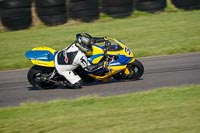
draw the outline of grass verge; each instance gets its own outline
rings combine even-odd
[[[24,53],[34,47],[44,45],[49,46],[58,50],[63,48],[70,44],[74,41],[76,33],[83,32],[87,32],[95,36],[109,36],[114,37],[121,40],[131,48],[134,52],[137,58],[138,57],[156,55],[163,55],[180,53],[193,52],[200,51],[200,24],[199,26],[200,19],[199,15],[200,11],[178,11],[174,12],[166,12],[158,14],[136,13],[132,16],[125,19],[116,19],[104,18],[92,23],[85,23],[73,22],[65,25],[53,27],[45,27],[45,26],[34,28],[27,30],[12,32],[0,32],[0,59],[1,61],[0,70],[4,70],[29,67],[32,64],[25,58]]]
[[[0,110],[0,132],[7,133],[54,133],[123,133],[175,133],[198,133],[200,130],[200,89],[200,85],[188,85],[186,86],[157,89],[152,91],[142,92],[118,96],[106,97],[85,97],[74,100],[58,100],[45,103],[25,103],[18,107],[2,108]]]

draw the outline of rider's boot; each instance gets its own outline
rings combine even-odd
[[[81,80],[79,80],[79,81],[72,85],[73,90],[74,89],[78,89],[82,88],[83,81]]]
[[[63,81],[62,84],[64,87],[72,89],[78,89],[82,88],[82,80],[80,80],[74,84],[72,84],[68,81]]]

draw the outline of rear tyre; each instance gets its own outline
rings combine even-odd
[[[53,72],[54,68],[50,68],[39,66],[33,66],[28,72],[27,77],[30,84],[36,89],[53,89],[57,87],[57,85],[55,83],[51,82],[50,82],[47,80],[46,80],[50,74],[51,73]]]

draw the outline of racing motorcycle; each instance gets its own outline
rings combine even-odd
[[[83,80],[83,82],[88,83],[96,81],[106,81],[114,79],[117,80],[136,80],[140,79],[144,72],[144,68],[142,63],[139,60],[135,59],[133,52],[121,41],[113,38],[109,38],[104,45],[96,44],[92,44],[92,53],[88,57],[88,61],[92,64],[96,64],[102,61],[108,61],[108,67],[99,69],[93,72],[89,72],[80,67],[74,70]],[[26,52],[25,55],[27,59],[31,60],[32,64],[35,64],[28,70],[27,77],[29,82],[34,88],[41,89],[51,89],[56,88],[61,85],[61,87],[63,82],[67,82],[65,78],[57,72],[54,66],[54,57],[57,52],[55,49],[45,46],[39,46],[41,47],[36,47],[31,50]]]

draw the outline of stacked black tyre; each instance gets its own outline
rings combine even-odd
[[[165,8],[167,4],[166,0],[135,0],[135,6],[136,10],[141,11],[152,13],[160,12],[164,11]]]
[[[85,22],[90,22],[95,20],[99,18],[100,13],[99,8],[99,4],[98,0],[70,0],[69,14],[70,18],[77,20],[79,20]]]
[[[52,26],[64,24],[67,22],[67,18],[66,9],[65,0],[35,0],[35,5],[37,14],[39,18],[45,25]]]
[[[3,26],[8,30],[12,30],[12,31],[16,30],[20,30],[29,28],[30,27],[32,23],[31,6],[31,0],[3,0],[5,1],[1,1],[1,20]]]
[[[122,18],[127,17],[131,15],[132,15],[133,9],[133,0],[102,0],[102,12],[114,18]]]
[[[200,0],[171,0],[174,5],[178,8],[186,10],[196,10],[194,9],[199,10],[200,8]]]
[[[3,13],[2,7],[3,3],[3,0],[0,0],[0,20]]]
[[[2,30],[1,23],[1,17],[3,12],[2,7],[2,0],[0,0],[0,32]]]

